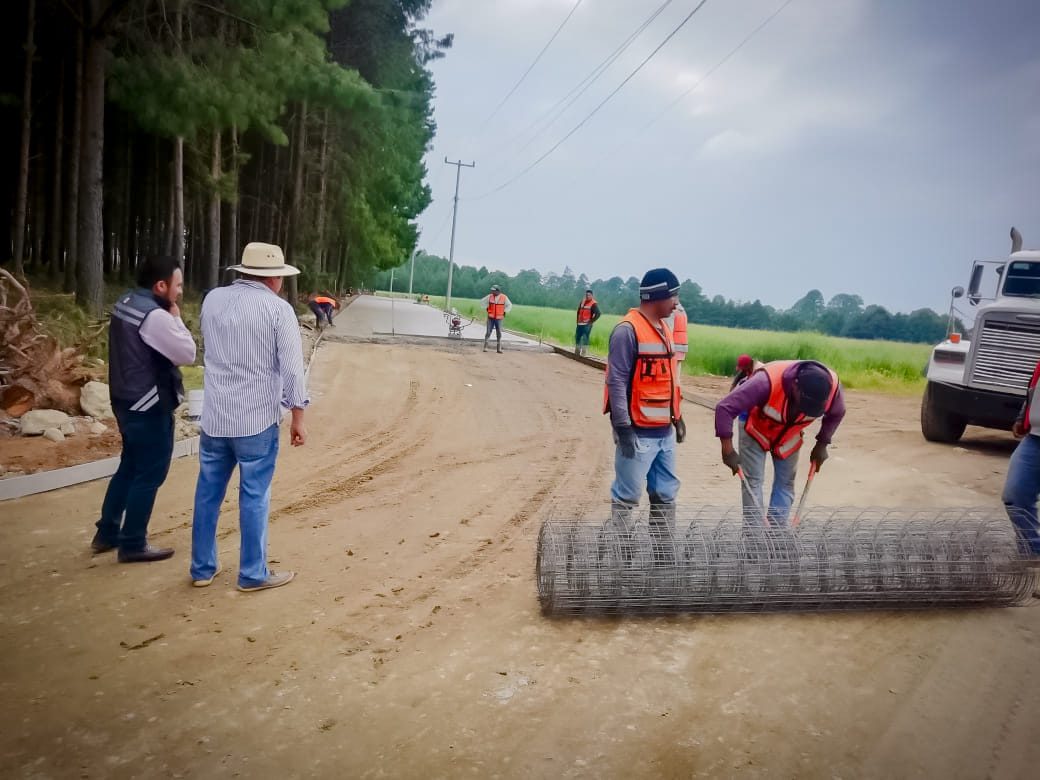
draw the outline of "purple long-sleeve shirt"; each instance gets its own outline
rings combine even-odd
[[[765,404],[769,398],[771,386],[768,375],[763,371],[758,371],[726,396],[716,405],[715,414],[716,437],[723,439],[733,438],[733,421],[740,415]],[[840,382],[830,408],[823,416],[817,440],[829,445],[834,434],[846,413],[843,391]],[[801,361],[795,363],[784,371],[782,378],[785,391],[791,392]]]

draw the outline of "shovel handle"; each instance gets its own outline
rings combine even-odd
[[[769,522],[763,509],[754,493],[751,489],[748,481],[741,467],[738,467],[737,474],[744,488],[754,505],[755,510],[759,512],[765,526],[769,528]]]
[[[817,464],[811,463],[809,470],[807,479],[797,508],[792,521],[792,527],[797,527],[800,522],[806,503],[811,485],[817,472]]]

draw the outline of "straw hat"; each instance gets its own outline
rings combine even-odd
[[[293,276],[300,273],[300,269],[285,263],[282,249],[276,245],[257,242],[248,243],[243,251],[241,264],[228,267],[231,269],[248,275],[266,277]]]

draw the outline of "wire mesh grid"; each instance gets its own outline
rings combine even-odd
[[[1037,563],[1020,549],[1015,531],[1006,516],[991,509],[878,509],[817,507],[808,512],[796,528],[767,526],[731,507],[679,508],[673,525],[643,509],[604,521],[551,517],[541,526],[537,547],[536,576],[540,601],[546,614],[796,611],[868,609],[921,609],[933,607],[1004,606],[1018,605],[1033,595]]]

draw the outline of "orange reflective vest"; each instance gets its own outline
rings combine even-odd
[[[771,386],[769,397],[765,405],[752,409],[745,424],[745,431],[766,451],[770,452],[779,459],[785,459],[800,449],[803,443],[803,431],[817,419],[800,414],[791,422],[788,418],[788,396],[784,389],[782,378],[786,369],[799,361],[772,361],[757,370],[766,372]],[[838,378],[833,370],[828,369],[832,379],[832,388],[825,407],[825,414],[831,407],[838,388]]]
[[[504,294],[499,293],[497,296],[493,295],[489,296],[487,311],[488,318],[493,319],[503,319],[505,315],[505,306],[507,299]]]
[[[577,324],[582,325],[588,324],[592,318],[592,308],[597,305],[595,299],[583,300],[579,306],[577,314]]]
[[[645,428],[666,426],[681,418],[681,392],[675,384],[673,371],[674,355],[671,333],[666,323],[662,322],[663,334],[637,309],[631,309],[621,322],[630,324],[634,328],[637,344],[637,354],[630,380],[628,395],[630,417],[634,426]],[[610,411],[609,390],[604,387],[604,414]]]
[[[589,324],[592,320],[592,309],[596,304],[596,298],[593,297],[591,301],[582,301],[578,306],[578,324]]]
[[[684,360],[688,351],[688,338],[687,331],[688,317],[684,310],[677,309],[674,313],[674,327],[673,331],[674,349],[678,361]]]
[[[337,306],[337,302],[333,299],[326,296],[316,296],[314,299],[315,302],[321,304],[332,304],[334,307]]]

